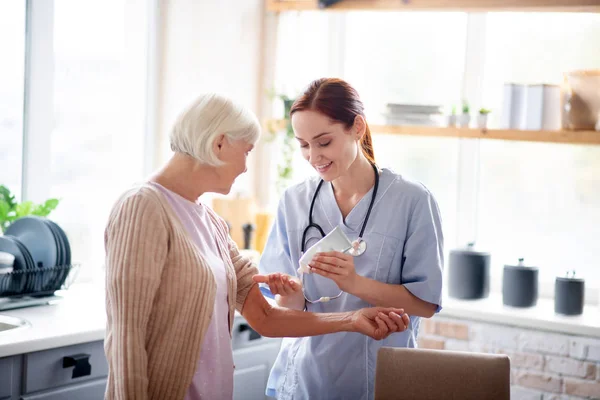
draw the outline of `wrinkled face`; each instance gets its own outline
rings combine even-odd
[[[336,121],[332,121],[326,116],[316,111],[308,110],[293,113],[291,120],[295,135],[300,145],[303,157],[307,160],[325,181],[331,181],[345,174],[350,166],[357,158],[359,149],[358,145],[361,129],[361,120],[357,119],[352,127],[347,130],[343,124]]]
[[[242,140],[233,141],[229,141],[224,135],[220,135],[215,141],[213,150],[220,160],[226,164],[216,167],[216,171],[219,178],[219,185],[217,193],[228,194],[236,178],[243,173],[247,171],[247,157],[254,146]]]

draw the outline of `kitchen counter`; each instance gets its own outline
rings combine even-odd
[[[20,354],[100,340],[104,340],[106,319],[103,284],[74,284],[68,290],[56,292],[63,298],[53,304],[4,311],[0,311],[0,315],[8,316],[23,319],[28,322],[28,326],[0,332],[0,358],[12,355]],[[236,310],[236,318],[244,318],[239,314]]]
[[[583,314],[576,316],[566,316],[554,314],[554,299],[542,298],[538,299],[536,306],[529,308],[516,308],[503,305],[501,294],[491,293],[488,298],[475,300],[461,300],[444,297],[443,302],[443,307],[439,315],[444,316],[474,321],[487,322],[516,327],[536,329],[544,331],[600,338],[600,306],[585,305]]]
[[[8,356],[104,339],[106,318],[104,306],[104,290],[102,285],[86,284],[75,284],[69,290],[60,292],[62,299],[54,304],[4,311],[0,311],[0,315],[10,316],[26,320],[31,325],[0,333],[0,358]],[[552,299],[540,299],[536,307],[521,309],[503,306],[501,296],[492,294],[488,299],[467,301],[445,298],[440,316],[445,316],[485,322],[492,322],[505,325],[600,338],[600,308],[596,306],[586,306],[583,315],[572,317],[554,315]],[[236,318],[241,316],[236,312]]]
[[[4,315],[23,319],[28,322],[29,326],[14,329],[0,333],[0,358],[8,356],[70,345],[95,341],[104,339],[106,318],[103,289],[101,285],[76,284],[66,291],[59,292],[62,299],[52,304],[4,311],[0,311],[0,315]]]

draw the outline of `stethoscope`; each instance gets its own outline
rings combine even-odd
[[[376,165],[372,163],[373,171],[374,169],[375,181],[373,191],[368,209],[363,222],[358,238],[353,242],[351,247],[345,251],[349,254],[355,257],[362,255],[366,251],[367,245],[363,238],[364,233],[377,193],[379,182],[379,173]],[[312,217],[315,203],[320,190],[325,180],[321,179],[313,195],[310,208],[308,225],[303,231],[301,247],[301,255],[306,251],[306,237],[310,229],[313,228],[317,229],[321,235],[321,237],[325,237],[326,235],[320,225],[314,222]],[[314,304],[314,303],[325,302],[339,298],[343,293],[341,290],[336,296],[330,297],[321,297],[317,300],[310,300],[305,294],[304,273],[302,273],[300,277],[302,284],[302,288],[304,297],[307,302]]]

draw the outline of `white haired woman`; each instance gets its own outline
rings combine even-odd
[[[342,331],[354,331],[382,340],[393,332],[405,330],[410,319],[401,309],[373,308],[334,314],[318,314],[273,307],[264,298],[252,278],[258,270],[242,256],[229,236],[226,223],[198,199],[205,192],[227,194],[237,176],[246,171],[246,159],[259,137],[260,129],[256,116],[223,96],[209,94],[201,96],[182,113],[176,122],[170,136],[173,155],[163,168],[146,182],[126,192],[116,203],[110,215],[105,234],[107,331],[105,345],[109,368],[106,399],[232,399],[234,369],[230,336],[235,310],[240,311],[252,328],[262,335],[272,337],[289,337],[310,336]]]

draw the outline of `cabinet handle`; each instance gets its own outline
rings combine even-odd
[[[75,355],[63,357],[63,368],[67,368],[74,367],[72,374],[72,379],[80,377],[87,376],[91,375],[91,365],[89,362],[90,354],[81,353]]]
[[[261,335],[247,324],[240,324],[238,330],[240,331],[238,332],[243,332],[247,330],[249,330],[250,331],[249,340],[256,340],[261,338]]]

